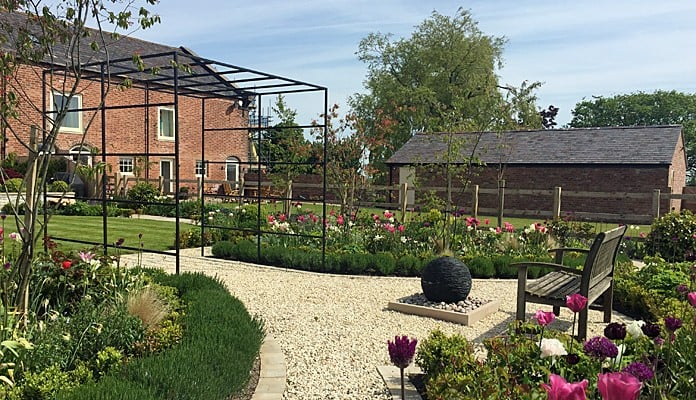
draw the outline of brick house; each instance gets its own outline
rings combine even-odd
[[[172,47],[124,36],[117,38],[105,35],[108,58],[104,50],[94,51],[84,42],[81,51],[83,73],[74,98],[66,95],[76,79],[67,70],[70,65],[64,45],[54,45],[56,57],[49,63],[21,66],[14,77],[6,82],[8,89],[23,93],[19,106],[19,118],[9,121],[1,153],[4,160],[11,152],[21,157],[27,153],[21,142],[29,143],[30,126],[49,129],[56,105],[68,103],[69,111],[62,123],[54,145],[40,147],[45,151],[88,164],[104,161],[113,175],[117,171],[123,176],[136,176],[153,181],[164,180],[163,191],[169,193],[175,190],[177,177],[181,186],[195,187],[198,178],[214,181],[237,181],[243,172],[250,167],[249,114],[260,95],[283,93],[283,88],[302,83],[205,59],[182,47]],[[25,13],[0,13],[0,23],[31,29]],[[140,55],[146,68],[140,72],[133,62],[133,54]],[[111,76],[105,76],[100,72],[109,67]],[[127,80],[132,84],[127,89],[122,84]],[[103,107],[98,106],[104,95],[105,99]],[[0,50],[11,51],[12,47],[8,46]]]
[[[453,136],[461,145],[459,156],[450,158],[453,164],[461,165],[468,156],[474,155],[485,164],[469,176],[472,184],[478,184],[480,188],[497,188],[499,175],[503,177],[506,189],[550,190],[561,186],[562,191],[601,192],[609,194],[605,196],[587,197],[574,196],[562,197],[562,213],[600,213],[620,215],[652,215],[652,200],[648,198],[639,199],[620,195],[626,193],[653,193],[655,189],[668,194],[682,194],[686,183],[686,158],[681,126],[667,126],[617,127],[502,132],[499,136],[494,133],[460,133]],[[447,150],[448,134],[416,134],[387,161],[390,174],[390,183],[415,182],[422,186],[444,186],[443,174],[432,166],[443,164]],[[552,197],[529,194],[509,195],[506,191],[505,202],[506,215],[528,215],[539,210],[552,210]],[[496,208],[498,195],[486,194],[479,197],[480,208]],[[680,209],[680,200],[663,200],[660,206],[662,212]],[[456,191],[455,202],[464,205],[471,205],[470,195]],[[419,204],[418,189],[409,193],[409,203]]]

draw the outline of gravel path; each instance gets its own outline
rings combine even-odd
[[[516,280],[474,280],[471,295],[482,299],[496,299],[501,301],[499,311],[469,327],[442,321],[399,313],[386,309],[387,302],[420,292],[420,278],[370,277],[317,274],[200,257],[200,249],[182,250],[181,272],[201,272],[222,278],[232,293],[244,303],[251,314],[260,316],[265,322],[267,332],[278,341],[286,358],[287,368],[287,389],[283,399],[321,400],[332,399],[392,399],[376,370],[377,365],[390,365],[386,342],[397,334],[424,339],[432,329],[439,328],[446,333],[460,333],[473,342],[481,342],[484,338],[505,332],[515,313]],[[174,273],[174,257],[146,253],[143,257],[143,266],[161,268]],[[572,322],[572,312],[563,308],[559,319],[552,324],[552,328],[570,331]],[[589,336],[603,331],[602,313],[590,310]],[[134,257],[124,255],[124,262],[133,265]],[[528,305],[528,314],[536,310],[538,305]],[[627,319],[615,313],[614,321]]]

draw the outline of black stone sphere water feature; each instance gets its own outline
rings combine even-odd
[[[471,291],[472,280],[470,272],[467,266],[459,260],[453,257],[445,256],[433,260],[423,268],[421,278],[421,285],[423,293],[428,300],[436,302],[454,303],[466,299]]]

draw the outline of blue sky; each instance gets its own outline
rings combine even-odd
[[[538,1],[490,0],[486,1],[398,0],[261,0],[255,1],[211,0],[163,0],[150,9],[161,16],[162,23],[148,30],[135,32],[133,36],[174,46],[186,46],[204,57],[329,87],[329,103],[338,103],[345,112],[347,96],[364,91],[362,84],[366,74],[365,66],[355,56],[360,39],[372,32],[390,33],[397,37],[406,37],[435,10],[444,15],[454,15],[458,7],[469,9],[485,35],[505,36],[504,66],[498,73],[502,83],[518,86],[524,80],[543,82],[538,94],[540,108],[553,104],[561,109],[557,121],[561,124],[569,122],[573,106],[582,99],[641,91],[651,92],[658,89],[696,93],[696,2],[687,0]],[[298,111],[300,122],[317,117],[304,103],[312,100],[300,98],[288,103]]]

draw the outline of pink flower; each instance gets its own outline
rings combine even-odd
[[[80,251],[78,254],[80,258],[83,262],[89,263],[95,256],[96,255],[90,252],[84,252]]]
[[[588,385],[588,381],[586,379],[580,382],[572,383],[568,383],[561,375],[551,374],[549,377],[550,385],[542,382],[541,386],[548,393],[547,400],[586,400],[586,395],[585,391]]]
[[[275,219],[273,215],[269,215],[268,214],[267,219],[270,224],[273,224],[275,221]]]
[[[484,218],[484,223],[485,225],[489,225],[490,223],[490,221],[487,217],[485,220]]]
[[[691,292],[687,294],[687,298],[692,307],[696,307],[696,292]]]
[[[496,227],[495,229],[495,233],[497,234],[501,234],[502,230],[500,227]]]
[[[504,229],[505,231],[510,233],[514,232],[514,226],[508,222],[504,222]]]
[[[344,219],[342,215],[338,215],[337,220],[337,224],[339,225],[343,225],[344,223]]]
[[[555,314],[552,312],[545,312],[542,310],[537,310],[534,317],[532,318],[536,319],[539,324],[539,325],[544,327],[551,323],[555,320]]]
[[[646,237],[646,234],[643,232],[642,231],[639,235],[639,237],[644,238]]]
[[[301,223],[305,221],[305,217],[304,215],[300,215],[299,217],[298,215],[297,221]]]
[[[398,227],[398,231],[401,233],[403,233],[405,229],[405,226],[403,225],[399,225]]]
[[[599,374],[597,386],[603,400],[637,400],[640,394],[641,387],[641,383],[637,377],[625,372],[615,372],[611,373]]]
[[[586,307],[588,299],[580,294],[578,293],[566,297],[566,306],[570,309],[575,313],[582,311]]]
[[[384,214],[384,218],[389,219],[393,217],[394,215],[394,214],[388,211],[384,211],[383,216]]]
[[[287,218],[285,214],[281,214],[279,217],[280,222],[285,222]]]

